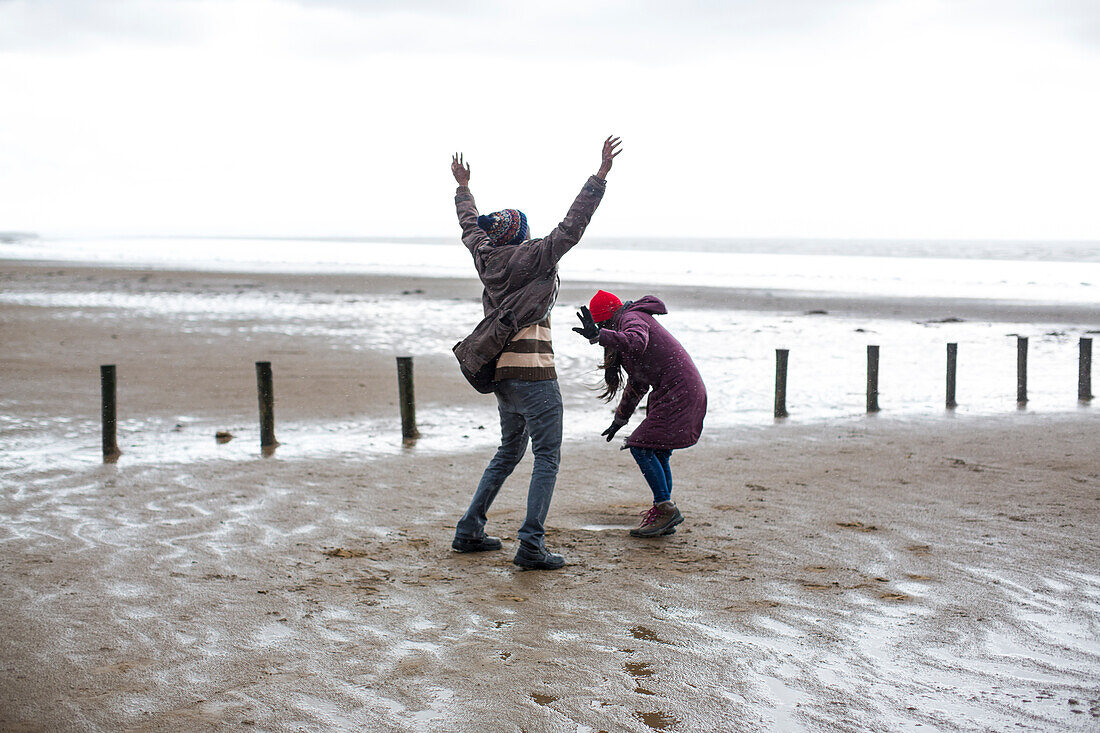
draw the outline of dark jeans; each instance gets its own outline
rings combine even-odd
[[[631,452],[651,489],[654,497],[654,503],[671,500],[672,478],[669,462],[671,450],[659,450],[630,447]]]
[[[456,537],[473,539],[483,536],[488,510],[503,484],[524,455],[528,442],[533,446],[534,462],[528,494],[526,519],[518,533],[519,540],[538,549],[545,549],[544,524],[553,493],[560,461],[563,409],[557,380],[527,381],[511,379],[498,382],[495,387],[501,426],[501,444],[485,471],[468,509],[456,526]]]

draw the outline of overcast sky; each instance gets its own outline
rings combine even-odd
[[[600,142],[611,132],[623,137],[625,149],[609,177],[608,193],[589,231],[594,236],[625,236],[1100,239],[1100,2],[1085,0],[683,0],[676,2],[613,0],[0,0],[0,230],[30,230],[47,234],[452,235],[455,230],[449,155],[461,149],[473,167],[472,187],[482,211],[514,206],[527,212],[536,236],[551,230],[599,161]]]

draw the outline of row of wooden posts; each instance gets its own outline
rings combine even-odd
[[[121,454],[117,444],[116,386],[116,365],[102,365],[101,370],[102,416],[103,432],[103,453],[105,462],[116,460]],[[274,394],[271,362],[256,362],[260,425],[261,449],[271,449],[278,445],[274,429]],[[400,413],[403,439],[408,443],[415,440],[420,436],[416,426],[412,357],[397,357],[397,369]],[[776,368],[774,414],[776,418],[787,418],[786,391],[789,349],[776,349]],[[880,411],[878,401],[879,345],[867,345],[867,376],[866,409],[869,414]],[[1081,337],[1079,344],[1078,398],[1082,403],[1091,400],[1091,369],[1092,339]],[[1027,371],[1028,337],[1019,336],[1017,342],[1017,404],[1027,404]],[[956,406],[956,379],[957,343],[947,343],[946,407],[953,410]]]
[[[1091,389],[1091,370],[1092,338],[1081,337],[1079,343],[1078,398],[1082,403],[1093,399]],[[871,413],[881,411],[878,402],[879,345],[867,345],[867,369],[866,412]],[[776,349],[776,371],[774,417],[783,418],[788,416],[786,405],[786,387],[789,349]],[[1017,403],[1022,406],[1028,402],[1027,381],[1028,337],[1017,336]],[[956,391],[958,343],[947,343],[946,394],[945,405],[947,409],[957,408]]]
[[[113,462],[122,454],[117,444],[116,365],[101,365],[102,422],[102,447],[105,461]],[[270,362],[262,361],[255,364],[256,369],[260,426],[261,448],[269,451],[279,445],[275,437],[274,422],[274,395],[272,366]],[[416,440],[420,435],[416,425],[413,383],[413,361],[410,357],[397,357],[397,366],[400,410],[403,438],[407,443]]]

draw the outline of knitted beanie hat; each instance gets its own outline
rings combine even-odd
[[[589,310],[595,322],[600,323],[611,319],[614,314],[622,305],[621,300],[616,296],[603,290],[599,290],[591,299],[589,305]]]
[[[527,238],[528,232],[527,218],[521,211],[514,209],[506,209],[487,215],[479,216],[477,222],[479,227],[486,232],[493,246],[519,244]]]

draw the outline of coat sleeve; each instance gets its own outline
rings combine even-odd
[[[595,176],[590,176],[565,216],[564,220],[547,236],[540,241],[545,255],[554,264],[579,241],[590,221],[604,194],[606,183]]]
[[[468,187],[459,185],[456,192],[455,199],[456,211],[459,223],[462,230],[462,243],[473,253],[479,245],[490,243],[487,234],[477,225],[477,221],[479,213],[473,196]]]
[[[649,336],[649,329],[646,323],[639,319],[631,319],[629,315],[623,317],[626,322],[622,324],[622,330],[617,331],[609,328],[601,329],[598,335],[598,342],[601,346],[610,347],[622,353],[629,353],[637,355],[641,355],[648,346]]]
[[[629,377],[623,395],[615,412],[615,417],[618,421],[627,422],[635,410],[640,401],[649,389],[649,385]]]
[[[600,345],[614,349],[622,353],[628,353],[637,358],[646,350],[649,340],[649,327],[645,321],[628,313],[622,317],[621,330],[601,329],[597,340]],[[625,422],[630,418],[640,401],[649,389],[649,385],[629,375],[626,387],[615,414],[617,419]]]

